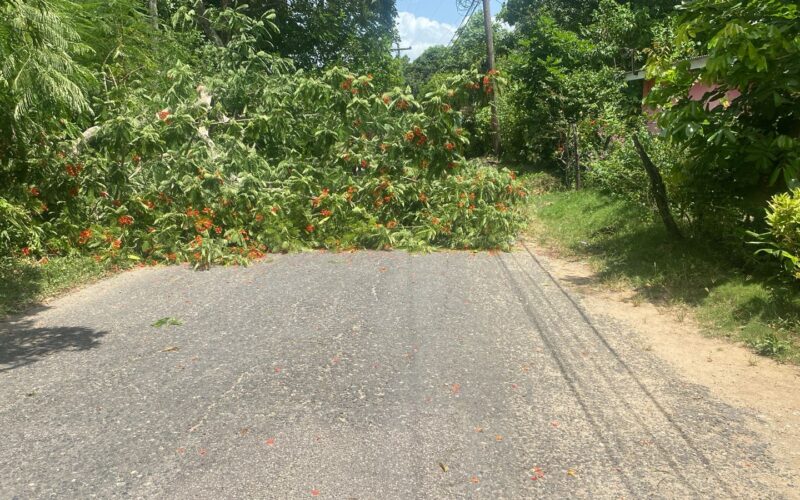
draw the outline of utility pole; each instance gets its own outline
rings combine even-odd
[[[401,50],[402,51],[408,51],[412,49],[412,47],[400,47],[399,42],[395,42],[395,48],[391,49],[391,51],[396,52],[396,57],[400,57]]]
[[[582,182],[580,166],[580,147],[578,126],[577,123],[573,125],[574,134],[575,160],[575,170],[576,190],[582,189]]]
[[[492,72],[495,68],[495,58],[493,38],[493,29],[490,9],[491,5],[491,0],[483,0],[483,6],[484,22],[487,46],[488,68]],[[499,158],[500,150],[499,122],[497,112],[497,86],[493,78],[492,96],[490,105],[492,113],[493,147],[495,155]]]

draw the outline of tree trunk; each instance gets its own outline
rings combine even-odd
[[[225,45],[221,38],[211,25],[206,15],[206,8],[203,0],[197,0],[195,4],[195,8],[199,23],[206,36],[212,40],[217,45],[221,47]]]
[[[683,235],[674,220],[670,210],[665,186],[661,175],[657,168],[653,163],[640,141],[637,134],[635,132],[632,136],[634,144],[641,159],[650,180],[652,192],[660,215],[669,235],[675,239],[683,239]]]
[[[157,30],[159,27],[158,4],[158,0],[149,0],[149,13],[153,27]]]

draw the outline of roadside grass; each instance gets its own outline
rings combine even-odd
[[[0,258],[0,318],[18,312],[42,300],[65,292],[76,287],[92,282],[111,273],[114,265],[95,261],[92,257],[75,255],[74,256],[54,257],[42,263],[27,259],[9,258]]]
[[[693,311],[707,333],[743,342],[758,353],[782,361],[800,363],[800,294],[796,288],[765,276],[749,275],[737,268],[710,242],[691,240],[677,242],[670,240],[662,226],[648,211],[637,205],[592,190],[547,192],[532,196],[529,206],[529,235],[539,243],[555,249],[561,253],[586,258],[598,273],[602,283],[632,287],[640,299]]]

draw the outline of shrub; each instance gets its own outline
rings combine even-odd
[[[796,189],[791,192],[776,194],[770,201],[766,216],[767,232],[760,234],[751,234],[760,240],[754,243],[767,245],[756,252],[773,256],[781,262],[786,273],[796,279],[800,279],[800,189]]]
[[[525,186],[528,192],[533,195],[538,195],[558,191],[564,188],[563,182],[559,178],[548,172],[541,171],[529,174],[524,177]]]
[[[682,160],[680,150],[676,145],[660,137],[652,135],[643,123],[632,126],[627,125],[611,114],[606,114],[601,118],[582,121],[580,125],[583,146],[582,153],[587,171],[584,176],[587,185],[636,203],[649,209],[654,207],[654,202],[650,188],[650,182],[639,155],[634,146],[631,136],[637,133],[651,159],[662,175],[674,210],[685,217],[688,208],[685,200],[683,179],[681,175]]]

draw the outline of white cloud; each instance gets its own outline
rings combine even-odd
[[[456,29],[454,26],[424,17],[419,17],[409,12],[399,12],[396,21],[399,34],[401,38],[401,45],[404,47],[413,47],[410,51],[405,52],[412,60],[416,59],[425,49],[435,45],[444,45],[448,44]]]

